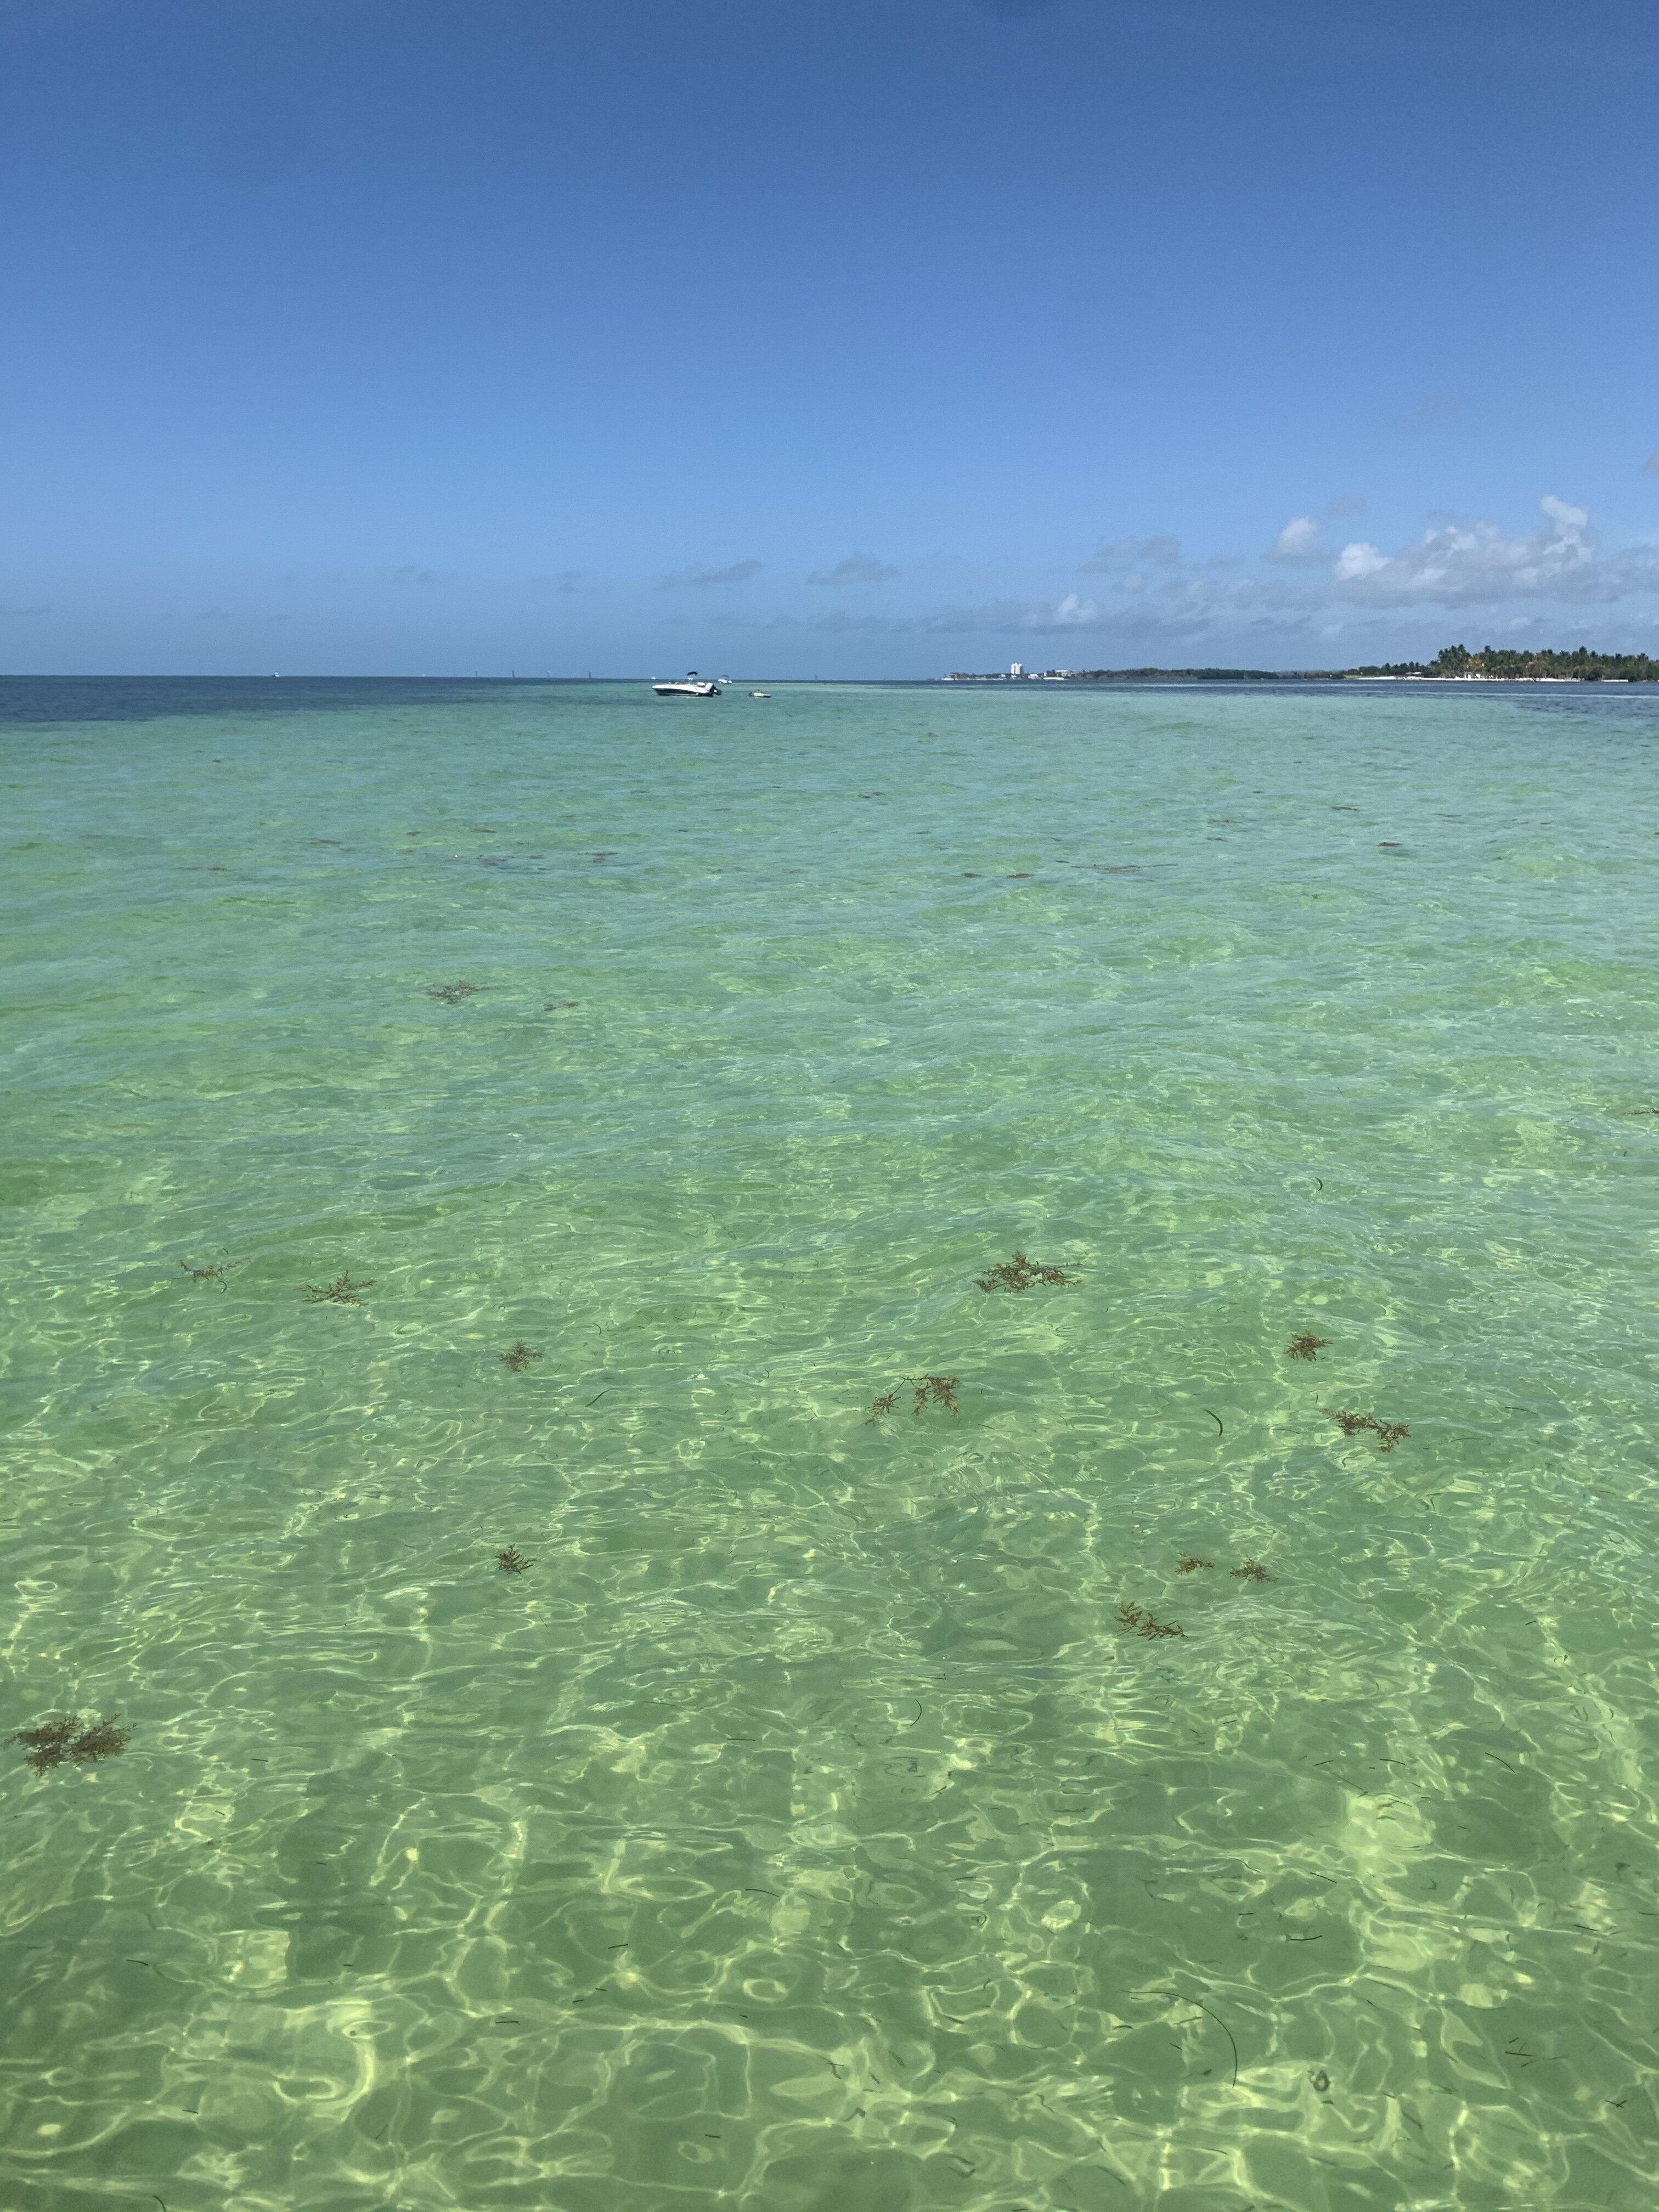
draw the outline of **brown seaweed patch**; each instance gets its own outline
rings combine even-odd
[[[526,1571],[529,1562],[516,1547],[510,1545],[496,1553],[496,1565],[499,1571],[510,1574],[518,1574]]]
[[[307,1303],[329,1302],[341,1304],[361,1305],[364,1303],[357,1293],[373,1285],[375,1279],[355,1279],[344,1270],[334,1282],[325,1285],[301,1285]]]
[[[1239,1566],[1231,1571],[1233,1578],[1243,1578],[1257,1583],[1267,1583],[1276,1579],[1268,1574],[1259,1561],[1253,1559],[1245,1561]]]
[[[1126,1601],[1119,1607],[1117,1627],[1124,1632],[1132,1631],[1148,1639],[1184,1636],[1184,1630],[1177,1625],[1160,1624],[1146,1610]]]
[[[1337,1410],[1331,1416],[1346,1437],[1366,1432],[1373,1432],[1378,1439],[1377,1449],[1382,1453],[1391,1453],[1398,1442],[1412,1433],[1406,1424],[1393,1422],[1380,1422],[1371,1414]]]
[[[1195,1571],[1213,1569],[1213,1562],[1194,1555],[1184,1555],[1177,1562],[1177,1571],[1182,1574],[1187,1574]]]
[[[1316,1358],[1319,1351],[1328,1346],[1330,1340],[1309,1332],[1304,1332],[1293,1337],[1285,1347],[1285,1356],[1298,1360],[1311,1361]]]
[[[866,1419],[866,1425],[874,1423],[894,1409],[900,1388],[908,1383],[913,1389],[913,1415],[919,1417],[929,1404],[938,1405],[954,1418],[960,1411],[955,1393],[959,1376],[927,1374],[902,1377],[902,1382],[875,1399]]]
[[[477,994],[483,988],[465,980],[428,989],[426,994],[428,998],[449,1005],[457,1004]]]
[[[516,1373],[524,1371],[531,1363],[539,1361],[543,1357],[542,1352],[520,1341],[515,1343],[508,1351],[500,1355],[501,1363],[511,1371]]]
[[[919,1416],[929,1403],[939,1404],[953,1418],[959,1413],[959,1407],[954,1394],[958,1376],[927,1374],[918,1377],[905,1378],[912,1382],[914,1389],[913,1415]]]
[[[33,1729],[16,1731],[8,1741],[25,1745],[29,1765],[41,1772],[61,1763],[66,1758],[76,1764],[91,1764],[123,1752],[131,1731],[118,1726],[118,1713],[82,1728],[80,1715],[71,1715]]]
[[[1016,1251],[1011,1261],[994,1266],[985,1276],[975,1279],[977,1286],[986,1292],[998,1291],[1023,1292],[1037,1284],[1065,1284],[1074,1279],[1060,1268],[1031,1261],[1023,1251]]]

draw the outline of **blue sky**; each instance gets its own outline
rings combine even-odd
[[[0,0],[0,669],[208,672],[911,674],[1006,664],[1326,665],[1486,641],[1590,641],[1659,652],[1659,210],[1651,114],[1659,18],[1650,0],[842,0],[827,9],[773,1]]]

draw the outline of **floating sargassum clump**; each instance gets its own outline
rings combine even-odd
[[[1037,1284],[1062,1285],[1074,1279],[1060,1268],[1032,1261],[1023,1251],[1016,1251],[1012,1261],[992,1267],[986,1275],[976,1279],[976,1285],[983,1291],[1024,1292]]]
[[[1391,1453],[1398,1442],[1410,1435],[1410,1429],[1403,1423],[1378,1421],[1373,1414],[1337,1410],[1331,1416],[1346,1437],[1366,1432],[1375,1433],[1378,1440],[1377,1448],[1381,1453]]]
[[[1298,1360],[1311,1361],[1316,1358],[1319,1351],[1328,1346],[1331,1340],[1309,1332],[1304,1332],[1292,1338],[1285,1347],[1285,1356]]]
[[[79,1765],[90,1764],[118,1754],[125,1748],[131,1731],[118,1726],[118,1713],[83,1727],[78,1713],[47,1723],[37,1728],[16,1731],[8,1741],[24,1745],[30,1766],[43,1772],[66,1759]]]

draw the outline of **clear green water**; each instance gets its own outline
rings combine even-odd
[[[1646,2208],[1659,2151],[1656,1246],[1659,1012],[1652,931],[1659,702],[1632,694],[788,690],[698,707],[605,687],[65,685],[3,687],[10,1109],[4,1135],[6,1528],[0,1725],[118,1711],[134,1733],[121,1757],[33,1774],[14,1744],[0,1761],[0,2199],[8,2212],[1279,2212],[1393,2207]],[[877,1395],[921,1372],[955,1375],[959,1409],[866,1421]],[[1017,1245],[1077,1279],[1013,1296],[975,1287]],[[1410,1425],[1394,1453],[1338,1430],[1333,1408]],[[343,1270],[374,1279],[359,1308],[302,1299]],[[1117,1629],[1125,1601],[1186,1632],[1156,1642]],[[1331,1340],[1314,1364],[1284,1356],[1299,1330]]]

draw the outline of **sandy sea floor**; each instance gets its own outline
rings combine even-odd
[[[656,703],[643,686],[67,684],[0,682],[6,934],[1,1732],[118,1715],[119,1754],[33,1768],[17,1742],[0,1754],[0,2204],[16,2212],[1647,2212],[1659,2153],[1659,1522],[1655,1205],[1659,1197],[1658,698],[1536,690],[773,690],[769,702]],[[1018,1249],[1069,1279],[981,1290]]]

